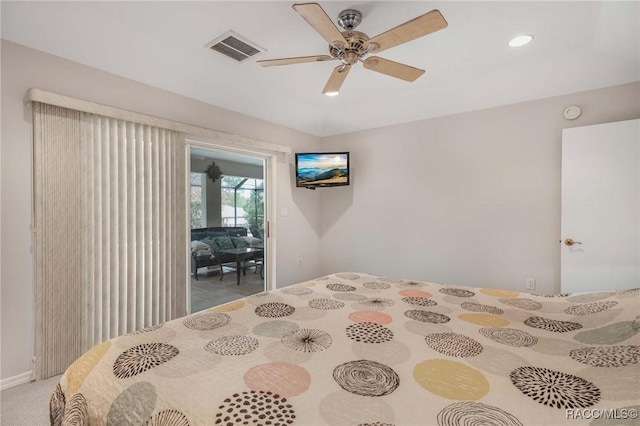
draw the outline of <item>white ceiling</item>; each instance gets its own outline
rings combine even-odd
[[[357,29],[372,37],[433,9],[439,9],[450,25],[445,29],[381,53],[382,57],[427,70],[416,82],[410,83],[364,69],[360,63],[353,68],[337,97],[326,97],[320,93],[335,65],[334,61],[262,68],[255,60],[328,53],[325,41],[291,8],[292,1],[175,2],[161,1],[125,2],[1,2],[2,38],[157,87],[318,136],[325,136],[492,107],[632,82],[640,80],[640,2],[524,1],[495,2],[429,1],[398,2],[326,1],[321,4],[333,20],[343,8],[358,8],[363,14],[363,21]],[[230,29],[267,49],[262,55],[239,64],[203,46]],[[508,40],[521,32],[536,35],[532,44],[518,49],[507,47]]]

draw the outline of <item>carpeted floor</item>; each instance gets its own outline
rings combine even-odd
[[[237,273],[233,270],[225,271],[222,281],[220,277],[218,270],[208,272],[205,268],[201,268],[198,274],[199,279],[197,282],[192,276],[191,281],[191,312],[194,313],[218,305],[263,291],[264,291],[264,279],[261,278],[260,271],[254,274],[254,268],[247,269],[246,275],[241,275],[240,284],[237,286]]]
[[[45,380],[21,385],[4,390],[0,394],[0,424],[4,426],[20,426],[24,425],[32,426],[49,425],[49,400],[61,376],[55,376]]]
[[[0,426],[32,426],[49,425],[49,400],[61,376],[56,376],[48,379],[21,385],[0,392]],[[203,269],[199,270],[199,281],[191,279],[192,313],[196,312],[240,298],[264,291],[264,281],[260,276],[259,270],[255,275],[253,269],[246,270],[246,275],[241,276],[240,285],[236,284],[236,271],[225,271],[224,277],[221,281],[219,273]]]

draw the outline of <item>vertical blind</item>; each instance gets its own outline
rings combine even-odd
[[[36,377],[40,379],[61,373],[82,353],[102,341],[186,314],[186,274],[185,147],[183,135],[175,131],[34,102],[34,190],[36,282]]]

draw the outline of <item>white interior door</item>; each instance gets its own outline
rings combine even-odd
[[[563,130],[562,147],[561,271],[561,292],[579,292],[640,287],[640,120],[625,121]],[[567,239],[576,241],[573,245]]]

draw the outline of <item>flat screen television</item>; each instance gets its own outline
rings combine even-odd
[[[328,153],[296,153],[296,186],[313,189],[320,187],[347,186],[350,181],[349,176],[350,172],[349,163],[349,152],[330,152]]]

